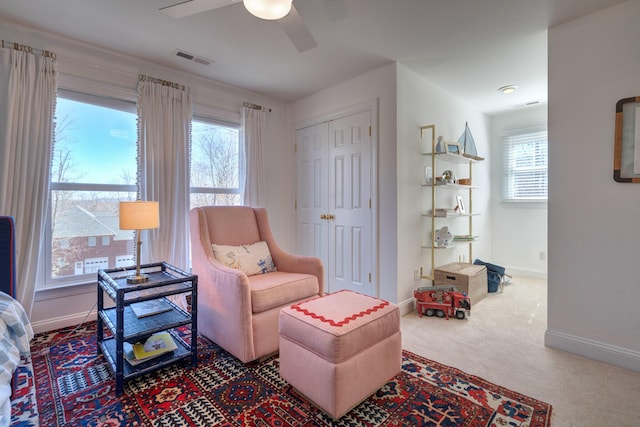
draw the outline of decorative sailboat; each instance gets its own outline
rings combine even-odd
[[[477,160],[484,160],[484,158],[477,156],[477,151],[474,139],[468,126],[468,121],[465,124],[465,129],[463,133],[458,140],[458,143],[461,148],[463,156]]]

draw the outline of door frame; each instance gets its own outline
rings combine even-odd
[[[351,115],[369,111],[371,118],[371,197],[372,202],[371,215],[371,221],[372,243],[371,247],[372,267],[372,279],[373,287],[376,296],[380,296],[380,285],[378,280],[379,274],[379,260],[378,217],[379,213],[378,196],[378,178],[379,174],[378,167],[378,128],[379,124],[378,109],[378,98],[374,98],[341,108],[329,113],[294,123],[293,136],[294,145],[296,140],[295,135],[297,131],[305,128],[334,120],[343,118]],[[293,162],[294,171],[293,176],[298,177],[297,160]],[[297,186],[293,187],[293,200],[297,200]],[[294,241],[297,242],[299,237],[296,224]],[[298,215],[297,210],[293,213],[297,221]]]

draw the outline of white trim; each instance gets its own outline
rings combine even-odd
[[[588,339],[585,338],[547,329],[545,333],[545,346],[565,351],[585,357],[621,367],[635,371],[640,372],[640,352]]]
[[[400,311],[400,315],[403,316],[408,314],[414,311],[415,309],[415,300],[414,298],[410,298],[408,299],[398,303],[398,306]]]
[[[58,89],[63,92],[57,95],[64,98],[76,100],[81,100],[81,102],[87,102],[87,97],[99,97],[116,100],[122,102],[130,103],[134,113],[136,109],[137,93],[136,87],[126,87],[118,84],[93,80],[83,77],[60,73],[58,80]]]
[[[528,209],[548,209],[548,199],[542,200],[523,200],[509,199],[507,200],[502,200],[500,203],[503,208]]]
[[[500,138],[502,139],[523,134],[541,132],[548,131],[548,126],[545,124],[541,124],[539,125],[520,127],[505,129],[500,133]]]
[[[77,313],[39,321],[33,322],[32,327],[36,334],[50,331],[61,328],[65,328],[73,326],[75,327],[80,325],[86,319],[87,322],[97,320],[97,313],[87,317],[87,312],[82,313]]]
[[[378,110],[378,98],[372,98],[337,110],[330,113],[323,114],[316,117],[299,121],[294,124],[294,132],[309,127],[322,123],[342,118],[348,116],[366,111],[372,111],[372,126],[373,130],[378,130],[377,129],[379,119],[377,114]],[[373,137],[373,131],[372,132],[372,139]],[[376,147],[377,145],[377,139],[376,141]]]
[[[542,270],[539,270],[521,267],[513,266],[506,266],[506,273],[513,276],[543,279],[547,279],[548,278],[546,269]]]
[[[220,107],[206,105],[193,102],[193,109],[192,120],[197,119],[211,121],[224,126],[233,126],[239,128],[241,124],[241,119],[240,110],[225,109]]]

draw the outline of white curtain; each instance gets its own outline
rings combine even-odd
[[[15,46],[21,49],[0,49],[0,214],[13,216],[16,224],[16,259],[17,299],[30,317],[33,305],[41,247],[43,241],[48,197],[48,185],[52,155],[53,123],[56,93],[56,78],[55,55],[45,51],[40,54],[33,54],[31,48],[24,46]]]
[[[142,231],[141,263],[146,263],[163,261],[187,271],[189,267],[189,228],[188,221],[189,203],[191,107],[190,88],[141,75],[138,86],[139,154],[139,184],[141,200],[159,201],[159,229]]]
[[[263,135],[265,123],[265,113],[263,109],[252,105],[243,105],[241,112],[241,128],[245,162],[244,163],[245,170],[240,173],[242,181],[243,197],[243,204],[249,206],[260,206],[264,200],[263,181],[264,177],[263,170]]]

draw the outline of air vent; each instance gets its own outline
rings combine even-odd
[[[183,50],[177,50],[175,53],[176,56],[204,65],[209,65],[214,61],[188,52]]]
[[[536,100],[537,101],[532,101],[522,104],[518,104],[513,106],[515,109],[528,107],[536,105],[540,103],[540,101]]]

